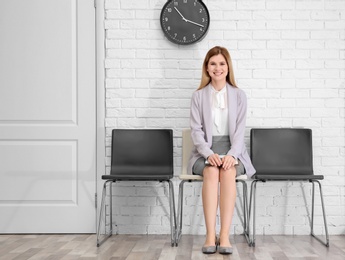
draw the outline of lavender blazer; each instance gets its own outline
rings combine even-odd
[[[192,168],[197,159],[201,157],[207,158],[209,156],[214,153],[211,149],[212,143],[212,130],[213,128],[211,102],[211,94],[212,96],[211,84],[202,89],[196,91],[192,94],[190,116],[191,136],[194,145],[188,165],[187,172],[192,175]],[[229,116],[229,135],[231,144],[231,148],[227,154],[235,157],[241,160],[246,170],[247,177],[251,177],[255,172],[255,171],[245,146],[244,140],[247,105],[247,99],[243,90],[234,87],[227,83],[228,106]]]

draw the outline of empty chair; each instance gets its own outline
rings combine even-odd
[[[175,235],[176,221],[174,195],[173,184],[171,180],[173,177],[173,131],[169,129],[113,129],[112,134],[111,161],[111,169],[110,174],[101,176],[105,182],[103,187],[102,200],[97,235],[97,246],[104,242],[108,237],[112,235],[112,187],[115,182],[122,181],[150,181],[167,182],[169,185],[170,223],[171,227],[171,245],[173,246],[175,242]],[[109,228],[105,238],[101,239],[101,222],[104,216],[105,231],[107,224],[107,217],[104,213],[105,209],[105,199],[107,192],[107,187],[109,190],[109,198],[110,210],[108,218],[110,219]]]
[[[190,155],[193,147],[193,143],[191,137],[191,129],[183,129],[182,136],[182,172],[179,177],[181,181],[179,185],[178,205],[177,218],[176,241],[176,247],[180,240],[182,233],[183,208],[183,202],[184,184],[187,182],[203,182],[203,177],[199,175],[193,175],[187,173],[187,167]],[[243,175],[236,178],[236,182],[242,183],[243,187],[243,222],[244,234],[247,240],[248,244],[250,244],[249,235],[247,229],[248,209],[247,211],[248,206],[247,199],[247,186],[246,182],[247,176]]]
[[[313,168],[313,164],[312,133],[311,129],[295,128],[269,128],[265,129],[251,129],[250,137],[251,141],[251,160],[256,170],[256,174],[252,176],[253,180],[251,187],[249,213],[249,218],[253,217],[253,233],[251,245],[255,246],[256,207],[256,191],[258,182],[279,181],[289,182],[292,181],[306,181],[312,183],[312,199],[311,222],[311,235],[328,247],[329,245],[329,240],[324,203],[323,198],[321,184],[319,181],[323,179],[324,175],[314,175]],[[313,231],[314,221],[315,183],[319,186],[322,209],[326,237],[325,241],[316,236]],[[251,207],[253,201],[253,216],[251,213]]]

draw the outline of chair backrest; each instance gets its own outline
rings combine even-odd
[[[187,169],[191,153],[193,147],[193,143],[191,137],[191,130],[189,129],[183,129],[182,134],[182,174],[184,175],[188,174],[187,171]]]
[[[270,128],[260,129],[251,129],[250,137],[251,141],[251,159],[256,171],[256,175],[313,175],[313,165],[312,142],[312,133],[311,129],[291,128]]]
[[[156,179],[173,178],[173,131],[170,129],[114,129],[112,132],[111,175],[122,176],[126,176],[130,179]]]

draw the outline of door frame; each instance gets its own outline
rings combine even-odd
[[[105,32],[104,21],[105,17],[104,0],[94,0],[95,6],[95,24],[96,57],[96,126],[96,171],[95,175],[96,195],[95,202],[97,206],[95,211],[96,217],[96,229],[95,229],[97,233],[97,226],[99,214],[99,210],[101,198],[102,184],[101,177],[105,172],[106,168],[105,159],[105,114],[105,47]]]

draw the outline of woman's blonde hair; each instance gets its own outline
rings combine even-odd
[[[228,66],[228,74],[226,78],[226,81],[231,85],[235,87],[237,87],[235,80],[232,63],[230,55],[227,49],[223,47],[217,46],[216,46],[209,50],[205,57],[203,64],[202,71],[202,76],[200,85],[198,89],[199,90],[205,87],[210,83],[211,79],[211,78],[208,73],[207,70],[208,63],[211,57],[216,56],[214,55],[222,54],[226,61]]]

